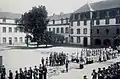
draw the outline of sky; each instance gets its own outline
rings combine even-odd
[[[44,5],[45,5],[48,12],[48,15],[51,15],[55,13],[56,14],[60,14],[61,12],[66,13],[70,13],[76,10],[82,6],[83,5],[87,3],[88,2],[93,2],[102,1],[100,0],[0,0],[0,11],[7,12],[19,13],[23,14],[24,12],[28,12],[33,6]]]

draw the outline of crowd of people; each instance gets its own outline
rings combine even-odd
[[[66,55],[69,55],[62,52],[62,53],[53,52],[55,53],[51,53],[49,57],[49,65],[52,66],[60,66],[65,64],[66,60],[68,60],[68,56]]]
[[[61,52],[62,53],[55,52],[51,52],[49,56],[45,58],[43,56],[41,59],[41,63],[38,68],[36,65],[33,70],[31,67],[28,69],[25,67],[24,69],[20,68],[18,72],[18,70],[15,71],[15,76],[14,78],[13,74],[11,70],[9,70],[9,74],[8,78],[11,79],[47,79],[47,66],[60,66],[65,65],[66,71],[67,73],[68,71],[68,67],[70,60],[69,62],[68,54]],[[89,64],[97,61],[101,62],[106,61],[110,59],[116,58],[118,53],[118,51],[113,49],[111,47],[107,48],[97,48],[91,49],[87,48],[81,49],[83,50],[78,53],[77,51],[76,59],[79,60],[76,62],[81,62],[81,61],[85,63],[83,64]],[[1,66],[0,73],[0,79],[6,79],[6,70],[4,66],[2,68]],[[91,75],[95,76],[95,78],[93,76],[93,79],[96,79],[96,76],[97,75],[99,74],[94,70],[93,69],[93,74]],[[111,67],[110,65],[109,69],[112,68],[113,68],[113,66],[117,67],[114,65]],[[72,56],[71,61],[73,58]],[[87,77],[83,78],[86,79],[86,78]],[[103,78],[98,78],[101,79]],[[83,66],[82,64],[81,66]]]
[[[92,75],[92,79],[120,79],[120,64],[119,66],[120,62],[115,62],[117,63],[112,64],[109,66],[107,67],[109,68],[105,68],[105,67],[101,69],[102,68],[98,68],[98,69],[97,73],[95,69],[94,69],[91,75]],[[88,79],[86,75],[85,74],[84,79]]]
[[[67,59],[67,55],[66,54],[62,52],[63,53],[59,53],[53,52],[55,53],[51,53],[48,57],[47,56],[45,60],[42,56],[41,60],[41,64],[38,66],[40,67],[34,66],[34,68],[33,70],[30,66],[28,70],[26,66],[24,69],[20,68],[20,69],[15,71],[15,76],[14,76],[12,71],[10,69],[9,71],[8,78],[6,74],[6,69],[3,64],[2,68],[1,66],[0,69],[0,79],[47,79],[47,66],[58,66],[65,65],[66,69],[66,72],[68,72],[68,65],[69,61]]]
[[[99,62],[97,61],[101,62],[105,61],[116,58],[118,53],[118,51],[110,47],[108,48],[101,48],[87,49],[82,49],[80,57],[80,61],[82,61],[86,64],[89,64],[95,62]]]
[[[33,70],[30,66],[28,70],[27,69],[25,66],[24,71],[21,67],[18,72],[18,70],[15,71],[15,78],[12,71],[10,70],[9,69],[9,73],[7,78],[6,71],[6,70],[4,66],[2,68],[1,66],[0,75],[0,79],[47,79],[47,67],[45,65],[41,65],[41,63],[38,69],[36,65]]]

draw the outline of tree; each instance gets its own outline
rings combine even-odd
[[[33,35],[33,39],[37,42],[37,48],[39,46],[40,40],[43,40],[43,36],[45,31],[46,31],[48,22],[47,16],[48,14],[46,8],[46,7],[41,5],[41,6],[31,8],[33,9],[31,10],[30,11],[23,14],[21,19],[21,23],[22,23],[24,27],[22,28],[24,28],[24,32],[28,34],[29,33]]]

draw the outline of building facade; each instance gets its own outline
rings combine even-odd
[[[47,27],[47,30],[50,31],[54,32],[56,34],[60,34],[64,36],[65,38],[64,44],[65,43],[69,43],[69,23],[70,13],[66,14],[61,13],[60,15],[56,15],[54,14],[53,16],[49,16],[49,23]]]
[[[106,1],[95,2],[97,3],[86,4],[74,12],[72,14],[70,18],[70,31],[71,29],[70,38],[70,43],[73,44],[79,44],[84,46],[97,47],[103,47],[114,46],[119,43],[120,40],[116,38],[119,36],[120,32],[120,1],[118,0],[104,0]]]
[[[18,24],[16,23],[16,19],[19,19],[21,16],[21,14],[17,14],[6,12],[0,12],[0,44],[8,44],[12,45],[17,44],[21,44],[25,43],[25,38],[26,34],[24,33],[22,28],[18,28]]]

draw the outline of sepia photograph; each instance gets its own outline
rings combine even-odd
[[[0,0],[0,79],[120,79],[120,0]]]

